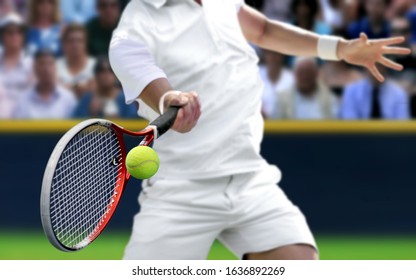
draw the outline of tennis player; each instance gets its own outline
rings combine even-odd
[[[113,68],[122,84],[128,104],[137,101],[140,105],[139,114],[151,121],[173,104],[183,106],[172,131],[163,136],[154,146],[161,159],[160,172],[153,178],[143,182],[143,190],[139,199],[141,210],[135,217],[132,234],[125,253],[124,259],[205,259],[214,240],[218,239],[241,259],[318,259],[317,246],[302,213],[285,195],[277,185],[282,175],[277,167],[268,164],[260,155],[263,127],[261,108],[263,85],[259,76],[258,59],[249,42],[262,48],[290,55],[319,57],[325,60],[343,60],[351,64],[366,67],[380,81],[385,80],[375,65],[379,64],[401,71],[402,67],[384,56],[409,54],[410,50],[391,46],[403,42],[403,38],[369,40],[364,33],[358,40],[346,40],[336,37],[322,36],[279,22],[270,20],[245,4],[243,0],[132,0],[125,9],[118,27],[114,32],[110,50],[110,57]]]

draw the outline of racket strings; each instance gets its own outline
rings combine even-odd
[[[61,156],[56,168],[51,189],[50,208],[51,224],[60,243],[69,248],[77,248],[93,233],[102,221],[104,216],[108,214],[116,186],[119,182],[122,168],[122,151],[117,137],[111,128],[99,125],[93,125],[80,132],[69,142]]]
[[[78,208],[78,204],[80,202],[80,198],[84,197],[86,192],[93,190],[89,188],[85,188],[80,191],[75,188],[67,189],[61,188],[56,198],[56,205],[59,205],[61,208],[66,209],[67,212],[72,212],[73,208]],[[57,173],[61,172],[63,173],[60,180],[55,180],[55,186],[64,183],[64,180],[71,180],[74,186],[76,186],[86,179],[79,175],[80,168],[84,168],[89,170],[94,173],[98,170],[95,169],[100,166],[97,166],[94,161],[86,161],[84,156],[78,160],[83,163],[74,169],[63,169],[61,168],[57,169]],[[66,198],[71,195],[74,198],[73,201],[78,202],[77,204],[67,205],[72,202]],[[102,143],[90,151],[99,152],[99,149]],[[90,177],[84,184],[89,185],[94,177]],[[68,150],[64,154],[64,158],[68,158]],[[90,145],[91,140],[85,145]],[[54,198],[53,193],[50,197]],[[51,209],[53,209],[54,205],[52,205]],[[65,190],[65,195],[62,194]],[[56,212],[56,216],[57,214],[60,212]]]
[[[80,199],[86,195],[90,195],[93,190],[92,188],[86,188],[76,193],[77,189],[71,189],[70,192],[65,194],[69,196],[74,196],[74,200],[79,203],[67,206],[69,205],[65,205],[71,202],[67,200],[61,201],[57,201],[57,203],[65,204],[63,208],[67,209],[68,212],[72,212],[72,210],[78,208],[81,201]],[[68,180],[72,180],[75,186],[81,184],[84,179],[80,176],[77,176],[79,168],[74,171],[70,172],[70,177],[68,173],[64,178],[68,178]],[[95,161],[90,161],[84,164],[83,168],[90,170],[90,172],[95,173],[99,171],[98,169],[100,165],[95,164]],[[92,184],[94,177],[90,177],[84,184],[88,185]],[[96,153],[100,151],[101,146],[106,144],[101,144],[92,150]],[[102,177],[98,183],[104,183],[107,179],[107,177]],[[57,180],[56,184],[60,184],[62,182]],[[62,200],[66,198],[65,196],[61,196]],[[79,209],[82,210],[84,209]]]
[[[96,215],[93,210],[96,205],[101,205],[105,206],[109,205],[113,192],[114,185],[110,190],[98,193],[94,193],[92,188],[88,193],[82,195],[82,197],[86,196],[90,197],[94,199],[90,204],[86,204],[82,205],[80,198],[75,206],[70,208],[68,212],[71,213],[71,210],[78,209],[78,212],[86,213],[78,230],[75,236],[81,236],[86,233],[91,231],[91,226],[97,225]],[[74,221],[68,225],[68,227],[75,227],[79,221],[73,217],[75,219],[68,219]],[[104,184],[108,178],[102,177],[96,184]],[[74,241],[67,238],[62,242],[67,242],[71,243]],[[96,170],[91,171],[95,172]],[[105,215],[105,213],[102,214]]]
[[[80,168],[83,168],[82,164],[77,166],[73,170],[74,165],[74,161],[81,162],[86,162],[86,160],[90,159],[102,146],[106,144],[107,143],[101,143],[96,146],[91,148],[87,153],[83,155],[79,158],[72,157],[68,154],[72,151],[66,150],[63,155],[67,160],[62,163],[56,170],[58,173],[61,171],[65,173],[69,172],[69,174],[73,174],[73,178],[79,173],[77,173]],[[100,134],[95,134],[95,136],[90,139],[85,144],[81,143],[82,138],[74,143],[73,146],[77,148],[77,149],[81,149],[83,145],[87,146],[91,146],[95,143],[98,143],[101,136]],[[60,180],[55,183],[60,184]],[[91,132],[92,135],[95,132]],[[71,167],[73,169],[71,169],[67,167]]]
[[[68,203],[73,202],[79,201],[79,196],[84,194],[84,190],[89,190],[86,188],[77,194],[73,192],[77,189],[73,188],[62,188],[58,195],[57,200],[57,205],[61,205],[61,209],[64,209],[64,212],[56,212],[53,218],[68,217],[64,220],[60,220],[56,223],[55,227],[58,231],[62,233],[64,229],[69,227],[68,222],[72,220],[68,215],[68,212],[72,214],[72,207],[77,207],[77,204],[73,203],[74,204],[68,206]],[[73,161],[72,157],[71,160],[63,161],[62,167],[59,167],[58,172],[62,172],[61,180],[56,180],[56,185],[64,183],[64,178],[70,178],[70,174],[77,174],[77,168],[69,169],[63,168],[68,165],[68,161]],[[65,195],[61,195],[64,191],[67,196],[73,196],[75,195],[78,196],[71,201],[67,200]],[[68,159],[68,152],[72,150],[69,149],[64,152],[63,159]],[[72,145],[78,149],[79,149],[78,144],[79,140]],[[75,186],[79,184],[78,180],[72,182]],[[83,162],[85,168],[89,168],[89,166],[85,166],[85,162]],[[78,159],[82,161],[85,156]],[[63,236],[59,236],[59,238],[63,239]],[[65,239],[60,241],[65,242]],[[56,198],[53,195],[52,198]],[[93,162],[91,160],[90,164]],[[81,178],[80,176],[76,178]],[[65,232],[68,234],[68,231]]]
[[[76,232],[72,236],[79,236],[83,233],[87,231],[89,226],[91,226],[91,218],[94,218],[94,212],[91,212],[91,209],[97,205],[97,201],[92,202],[88,209],[84,209],[89,205],[87,204],[81,204],[82,200],[79,196],[83,197],[85,196],[90,197],[95,194],[91,192],[95,188],[85,188],[83,191],[78,193],[78,195],[74,194],[74,198],[77,203],[70,208],[66,211],[74,214],[78,212],[83,213],[87,213],[85,216],[82,227],[77,227],[79,226],[75,223],[79,221],[74,217],[70,217],[67,219],[66,228],[78,228]],[[96,173],[97,166],[95,163],[97,162],[97,158],[95,155],[95,159],[90,161],[85,167],[92,172]],[[102,177],[96,183],[101,185],[107,181],[107,177]],[[71,236],[70,234],[67,238],[61,241],[67,243],[72,243],[74,240],[70,240]],[[89,180],[84,183],[87,185],[92,185],[92,176]],[[104,199],[108,200],[109,198],[105,196],[101,195]],[[107,192],[111,198],[112,189],[111,192]],[[74,182],[75,186],[80,182]],[[101,146],[105,144],[103,141],[100,145]],[[76,209],[79,211],[72,211]],[[95,169],[91,168],[95,166]],[[68,221],[72,221],[70,224]],[[104,202],[102,200],[101,204]],[[88,193],[85,192],[88,191]]]
[[[88,164],[86,161],[88,156],[90,156],[90,153],[96,151],[98,146],[90,150],[90,152],[83,156],[78,158],[76,157],[71,157],[70,153],[72,152],[70,148],[64,151],[61,158],[60,166],[56,169],[55,173],[56,175],[54,179],[54,184],[57,185],[64,183],[69,180],[74,180],[74,185],[77,185],[79,180],[85,179],[76,175],[79,175],[80,168],[87,168],[86,164]],[[58,196],[57,200],[62,199],[62,201],[57,201],[56,205],[59,205],[67,203],[66,197],[61,194],[64,192],[68,192],[68,190],[64,188],[59,188],[61,189],[56,189],[56,196]],[[99,135],[97,134],[94,138],[90,139],[85,145],[90,145],[94,143],[98,140]],[[75,167],[68,164],[73,161],[78,159],[78,162],[84,162],[84,165],[80,164]],[[80,141],[85,140],[85,138],[80,137],[80,140],[77,141],[72,145],[78,149],[81,148],[78,146]],[[51,209],[55,206],[52,204]],[[77,194],[82,195],[82,192]]]
[[[79,236],[86,232],[91,225],[91,223],[96,223],[96,218],[93,211],[93,207],[96,207],[98,205],[104,205],[103,203],[109,204],[107,202],[110,198],[112,194],[112,188],[108,191],[103,193],[95,194],[94,191],[98,189],[90,188],[85,190],[89,191],[87,193],[83,192],[80,192],[81,198],[86,196],[94,199],[95,197],[99,196],[102,198],[101,201],[97,201],[96,199],[89,204],[81,204],[82,199],[78,199],[76,205],[69,210],[78,209],[78,212],[87,213],[83,219],[83,226],[78,229],[75,236]],[[90,170],[95,173],[98,172],[96,163],[99,158],[95,157],[86,168]],[[102,177],[95,183],[100,185],[104,184],[108,180],[108,176]],[[78,221],[75,216],[74,219],[68,219],[74,221],[68,225],[69,228],[73,227]],[[92,177],[90,177],[89,181],[86,182],[86,185],[90,185],[94,183],[92,181]],[[65,239],[64,242],[68,242],[68,241],[72,242],[72,240]],[[85,230],[81,229],[85,227]],[[97,155],[95,154],[91,153],[93,155]]]

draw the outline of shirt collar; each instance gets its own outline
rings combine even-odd
[[[162,7],[162,6],[166,4],[167,0],[142,0],[145,2],[153,6],[158,9]]]
[[[158,9],[159,9],[163,6],[169,1],[167,0],[141,0],[153,6]],[[188,0],[186,1],[194,2],[194,0]]]

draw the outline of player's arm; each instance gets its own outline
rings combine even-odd
[[[122,83],[127,102],[131,103],[136,100],[140,99],[155,111],[161,114],[170,106],[181,106],[176,120],[173,129],[179,132],[184,133],[191,131],[195,126],[201,114],[201,107],[198,96],[195,92],[182,92],[174,91],[165,74],[156,64],[147,46],[131,37],[127,32],[116,32],[112,40],[109,53],[110,61],[113,69],[118,78]]]
[[[199,98],[196,92],[182,92],[174,91],[166,78],[160,78],[149,83],[140,94],[140,98],[155,111],[161,113],[160,110],[164,111],[170,106],[182,106],[178,113],[173,129],[179,132],[184,133],[191,131],[195,126],[201,114],[201,107]]]
[[[377,40],[369,40],[365,34],[361,34],[361,38],[354,40],[346,40],[342,38],[331,36],[320,36],[312,32],[307,31],[289,24],[271,20],[247,5],[243,5],[240,10],[238,16],[242,30],[247,40],[257,45],[262,48],[278,52],[289,55],[302,56],[312,56],[330,60],[343,60],[351,64],[366,67],[380,81],[384,81],[384,77],[377,68],[376,64],[379,63],[389,68],[400,71],[404,68],[400,65],[385,57],[385,55],[406,55],[411,52],[410,49],[390,46],[402,43],[405,39],[401,37]]]

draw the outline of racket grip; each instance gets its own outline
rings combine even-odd
[[[167,111],[156,119],[150,125],[156,126],[158,131],[158,137],[159,137],[165,133],[172,127],[175,122],[180,107],[176,106],[170,106]]]

